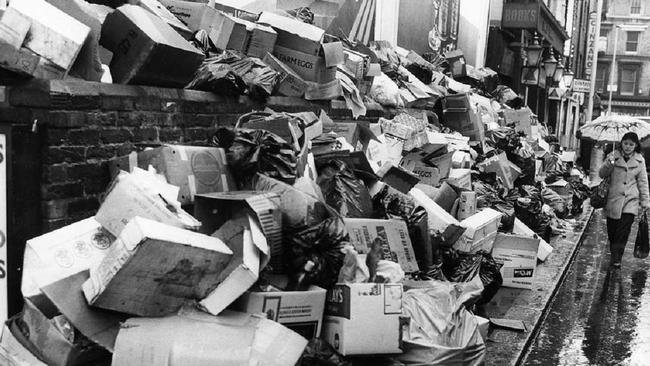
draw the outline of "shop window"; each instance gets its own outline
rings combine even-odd
[[[636,95],[639,71],[639,67],[636,65],[621,65],[619,75],[619,94],[624,95],[631,96]]]
[[[627,34],[626,47],[625,51],[628,52],[637,52],[638,50],[638,46],[640,34],[642,32],[634,31],[628,31]]]
[[[630,14],[635,15],[639,15],[641,12],[641,0],[633,0],[631,1]]]

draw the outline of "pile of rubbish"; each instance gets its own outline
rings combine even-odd
[[[551,238],[569,228],[588,194],[581,172],[573,167],[574,154],[549,143],[546,128],[509,88],[500,85],[496,73],[469,67],[456,51],[436,66],[418,55],[380,41],[367,46],[330,40],[319,28],[272,12],[238,18],[205,4],[193,3],[200,10],[174,13],[175,0],[143,1],[108,10],[103,23],[85,32],[94,36],[66,46],[68,61],[56,64],[31,43],[14,43],[19,53],[40,56],[34,70],[57,70],[73,76],[88,70],[79,50],[99,44],[114,52],[109,71],[114,82],[189,87],[232,95],[342,96],[353,110],[362,111],[365,97],[398,109],[392,117],[374,122],[332,119],[324,112],[283,113],[267,109],[242,115],[234,128],[220,128],[204,146],[164,145],[135,152],[111,161],[112,181],[95,216],[29,240],[25,249],[22,286],[25,308],[5,324],[0,341],[0,358],[10,365],[216,365],[225,364],[304,365],[350,365],[359,357],[384,357],[391,364],[445,364],[482,365],[490,320],[476,315],[502,287],[533,289],[537,264],[552,254]],[[99,7],[79,1],[12,0],[0,20],[6,24],[27,19],[29,33],[38,31],[32,9],[21,4]],[[300,71],[307,63],[300,57],[310,57],[312,68]],[[164,15],[168,8],[181,19]]]

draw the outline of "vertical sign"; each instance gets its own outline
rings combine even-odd
[[[8,297],[7,274],[6,270],[7,266],[7,194],[7,143],[6,135],[0,133],[0,321],[3,325],[8,316]]]
[[[590,14],[588,36],[587,42],[587,46],[585,64],[585,71],[584,69],[586,79],[591,79],[592,72],[592,68],[597,56],[596,51],[596,38],[597,40],[596,27],[597,16],[596,12],[591,12]]]

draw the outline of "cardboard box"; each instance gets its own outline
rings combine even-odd
[[[451,169],[448,176],[446,181],[451,185],[459,188],[468,190],[472,190],[471,169]]]
[[[172,13],[162,4],[157,0],[137,0],[137,5],[142,7],[154,14],[163,20],[185,38],[189,40],[193,32]]]
[[[519,177],[522,173],[522,169],[520,168],[514,163],[510,161],[508,161],[511,173],[512,181],[515,182]]]
[[[110,164],[110,169],[113,176],[121,170],[132,172],[135,166],[147,170],[150,165],[160,174],[164,175],[168,183],[180,187],[177,200],[183,205],[194,203],[194,195],[211,192],[224,192],[233,189],[235,185],[226,161],[226,153],[224,149],[212,147],[172,145],[163,145],[163,146],[137,153],[133,152],[129,155],[113,160]]]
[[[39,66],[39,62],[41,61],[41,57],[29,50],[23,47],[18,49],[13,48],[13,46],[4,43],[0,39],[0,67],[7,70],[24,75],[31,76],[36,75],[36,70]]]
[[[503,279],[503,286],[515,288],[530,289],[532,290],[535,279],[535,275],[537,262],[537,254],[540,240],[523,236],[498,233],[495,238],[492,253],[493,258],[502,265],[501,272]]]
[[[510,124],[514,125],[515,131],[519,132],[523,132],[527,136],[532,136],[532,130],[531,126],[533,121],[533,115],[531,110],[527,106],[526,108],[516,109],[505,109],[502,111],[506,124]]]
[[[98,264],[105,256],[115,237],[103,228],[95,219],[91,217],[26,241],[24,257],[21,288],[22,296],[38,305],[43,305],[49,303],[44,297],[41,288],[77,273],[88,269]]]
[[[476,192],[470,191],[461,192],[459,198],[458,211],[456,216],[458,220],[463,220],[472,216],[476,213],[477,207],[476,208],[477,202],[477,197]]]
[[[31,22],[30,18],[13,8],[9,7],[1,14],[0,21],[0,41],[6,45],[14,49],[19,49],[22,45],[26,37],[31,26]]]
[[[343,96],[343,90],[341,82],[338,78],[326,83],[307,82],[307,89],[305,93],[304,99],[309,101],[314,100],[331,100],[336,99]]]
[[[279,47],[292,50],[304,55],[303,57],[310,56],[318,56],[321,50],[321,45],[325,32],[323,29],[317,27],[298,20],[270,12],[261,12],[258,22],[260,24],[265,24],[271,26],[277,33],[276,47]],[[287,62],[281,58],[282,62]]]
[[[414,186],[420,182],[420,180],[418,176],[403,169],[392,165],[392,163],[387,163],[381,167],[377,173],[377,175],[381,177],[381,181],[384,182],[393,188],[405,194],[407,194]]]
[[[7,366],[48,366],[42,362],[22,344],[20,338],[14,335],[8,325],[4,323],[0,339],[0,364]],[[13,322],[12,318],[7,322]]]
[[[557,193],[561,196],[563,197],[570,196],[573,194],[571,184],[565,180],[561,179],[549,184],[547,184],[547,187]]]
[[[285,64],[270,53],[268,53],[264,56],[263,60],[268,66],[281,75],[281,79],[278,81],[277,92],[281,95],[292,97],[302,97],[307,89],[307,83],[298,74]]]
[[[228,49],[238,51],[245,54],[247,50],[251,35],[248,31],[249,25],[252,29],[253,24],[249,22],[221,12],[220,11],[214,19],[209,35],[210,40],[217,49],[224,50]]]
[[[250,40],[246,54],[251,57],[264,58],[267,53],[272,53],[274,49],[277,36],[277,32],[270,27],[260,24],[253,24],[252,29],[248,30],[251,33]]]
[[[417,164],[411,168],[413,174],[419,178],[421,183],[422,183],[436,187],[440,185],[442,175],[438,167],[432,167],[427,165],[421,164]]]
[[[301,52],[294,49],[281,46],[277,42],[272,54],[289,67],[300,76],[303,80],[319,83],[328,83],[336,80],[336,64],[328,66],[328,61],[325,56],[318,54],[310,54]]]
[[[471,104],[468,93],[461,93],[463,94],[449,95],[442,99],[443,112],[445,120],[443,124],[457,131],[475,141],[483,142],[484,138],[484,128],[482,120]]]
[[[269,256],[269,248],[265,237],[255,218],[245,214],[225,223],[213,236],[223,241],[232,250],[233,255],[228,265],[219,276],[220,283],[207,297],[200,301],[199,305],[213,315],[217,315],[232,303],[257,281],[260,272],[268,262]]]
[[[243,311],[249,313],[264,313],[267,318],[283,325],[307,339],[315,338],[320,336],[321,332],[326,295],[326,290],[316,286],[311,286],[307,291],[254,292],[248,291],[233,304],[233,310]]]
[[[219,276],[229,263],[233,253],[221,240],[140,217],[136,217],[128,223],[101,263],[90,271],[90,279],[83,284],[83,292],[89,304],[102,308],[142,316],[163,316],[177,311],[186,300],[207,298],[219,283]]]
[[[201,64],[205,56],[160,18],[140,7],[126,4],[122,6],[107,16],[102,28],[100,44],[114,53],[110,65],[111,75],[115,83],[128,84],[141,84],[166,87],[185,87],[193,78],[195,72]]]
[[[400,264],[401,268],[408,273],[415,272],[419,270],[411,241],[409,236],[408,229],[405,222],[400,220],[385,220],[371,219],[343,218],[344,222],[350,236],[350,242],[358,253],[363,254],[368,253],[372,247],[373,242],[378,239],[382,241],[382,259],[392,261]]]
[[[504,214],[490,208],[485,208],[479,212],[461,221],[459,224],[467,229],[464,234],[466,241],[463,243],[458,243],[453,247],[460,251],[472,253],[483,250],[489,253],[493,250],[493,244],[501,218]]]
[[[94,364],[110,358],[110,354],[104,349],[97,345],[88,345],[75,337],[73,325],[62,314],[45,315],[27,299],[19,320],[22,327],[18,327],[29,343],[39,350],[39,355],[47,364],[60,366]]]
[[[176,0],[161,0],[161,3],[174,15],[193,32],[203,29],[209,33],[211,28],[215,22],[215,20],[218,15],[218,10],[203,2],[184,1]]]
[[[43,0],[21,0],[12,2],[10,7],[30,19],[31,25],[23,46],[46,59],[61,69],[65,72],[69,71],[90,32],[90,28],[84,24]]]
[[[108,192],[95,216],[96,220],[108,231],[115,236],[119,236],[122,230],[131,219],[138,216],[181,228],[196,230],[200,227],[201,223],[186,212],[182,210],[179,203],[174,199],[178,194],[176,187],[160,182],[152,173],[137,173],[143,171],[136,167],[133,173],[120,172],[107,191]]]
[[[184,311],[179,314],[163,318],[133,318],[124,323],[117,338],[115,350],[112,361],[114,365],[127,366],[172,365],[196,366],[203,365],[261,365],[276,366],[293,365],[297,363],[308,341],[285,327],[262,316],[229,311],[218,317],[196,311],[189,312]]]
[[[334,347],[336,351],[343,355],[378,354],[392,354],[403,353],[400,348],[401,338],[400,316],[402,311],[402,304],[403,288],[401,284],[351,283],[353,284],[338,284],[332,289],[328,291],[326,303],[322,338]]]
[[[519,219],[515,218],[514,225],[512,230],[513,234],[525,236],[538,239],[540,240],[539,248],[537,253],[537,257],[541,262],[545,261],[552,252],[553,252],[554,248],[542,238],[538,236],[535,232],[522,222]]]

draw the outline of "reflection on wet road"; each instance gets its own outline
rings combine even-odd
[[[650,291],[647,277],[650,270],[650,258],[638,259],[632,256],[636,229],[634,225],[623,259],[623,263],[620,269],[610,269],[607,237],[604,217],[601,210],[596,210],[584,236],[582,244],[564,282],[559,289],[538,336],[534,342],[523,364],[528,365],[650,365]]]

